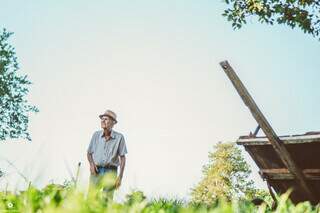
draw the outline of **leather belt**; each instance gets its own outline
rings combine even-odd
[[[117,170],[117,166],[109,165],[105,165],[107,166],[96,166],[99,168],[110,169]]]

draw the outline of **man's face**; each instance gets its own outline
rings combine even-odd
[[[101,128],[105,129],[109,129],[109,130],[113,128],[115,122],[114,121],[111,117],[107,116],[102,116],[101,118],[100,116],[101,122]]]

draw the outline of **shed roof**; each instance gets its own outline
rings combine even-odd
[[[308,197],[296,182],[294,177],[288,170],[280,158],[267,138],[263,137],[242,136],[237,140],[237,144],[244,146],[259,168],[259,172],[263,179],[267,181],[276,192],[280,193],[284,193],[290,188],[294,189],[290,196],[293,202],[296,203],[308,200]],[[307,182],[314,190],[319,201],[320,199],[320,136],[320,132],[308,132],[301,135],[288,135],[279,137],[284,144],[296,164],[305,176]]]
[[[280,140],[284,142],[282,143],[289,144],[307,143],[312,142],[320,142],[320,132],[318,131],[314,131],[312,132],[308,132],[304,134],[296,135],[291,135],[279,136]],[[241,136],[240,136],[236,143],[240,145],[263,145],[270,144],[268,138],[264,137]]]

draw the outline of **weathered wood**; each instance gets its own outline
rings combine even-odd
[[[290,173],[290,171],[286,168],[279,168],[277,169],[261,169],[260,172],[265,173]],[[319,173],[320,175],[320,169],[303,169],[302,172],[305,173]]]
[[[300,136],[298,137],[280,137],[280,140],[285,144],[297,144],[316,143],[320,143],[320,135],[316,135],[318,136],[313,138],[307,138],[305,135],[304,138]],[[249,138],[247,135],[245,139],[245,137],[240,137],[236,142],[237,144],[242,145],[248,146],[253,145],[271,145],[270,141],[266,138],[262,138],[258,137],[254,138]]]
[[[269,140],[273,147],[275,151],[288,169],[294,176],[297,182],[301,187],[304,191],[309,200],[313,202],[318,202],[316,195],[313,191],[311,187],[309,187],[304,176],[302,172],[294,162],[290,154],[287,150],[282,142],[278,137],[271,126],[262,113],[249,93],[241,81],[227,61],[220,62],[220,64],[245,104],[249,109],[251,113],[264,132],[266,136]]]
[[[294,175],[290,173],[290,172],[288,169],[284,168],[280,168],[278,169],[263,169],[259,171],[260,174],[263,178],[273,180],[291,180],[295,179]],[[302,171],[304,175],[307,180],[320,180],[320,169],[304,169]]]
[[[263,174],[268,173],[290,173],[288,169],[286,168],[280,168],[276,169],[262,169],[258,172]]]
[[[254,137],[256,137],[261,127],[259,126],[261,125],[258,125],[253,134]]]
[[[267,182],[267,186],[270,194],[273,200],[272,209],[275,210],[277,205],[277,201],[274,191],[273,191],[271,186],[270,186],[269,182]]]

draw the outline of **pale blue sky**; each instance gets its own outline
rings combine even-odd
[[[213,144],[219,141],[235,141],[239,135],[244,135],[256,128],[256,123],[219,66],[219,62],[227,59],[237,72],[278,134],[297,134],[320,129],[320,116],[315,115],[316,109],[320,107],[319,82],[319,56],[320,44],[316,39],[297,30],[292,30],[284,26],[269,26],[256,24],[253,20],[241,30],[235,31],[222,15],[225,5],[220,1],[96,1],[9,1],[0,0],[0,25],[15,33],[9,42],[15,46],[22,73],[27,73],[33,84],[30,90],[29,100],[40,108],[40,112],[32,117],[30,126],[33,142],[6,141],[0,144],[0,157],[11,160],[29,179],[42,186],[50,181],[60,182],[69,177],[67,165],[74,171],[77,162],[82,161],[81,179],[85,186],[89,173],[85,154],[92,133],[99,128],[98,114],[110,108],[118,114],[119,122],[114,128],[125,135],[128,148],[128,160],[122,187],[117,194],[118,200],[132,188],[139,188],[149,196],[187,197],[190,190],[201,178],[201,168],[208,160],[208,151],[212,151]],[[12,172],[8,178],[12,187],[23,187],[23,183],[3,161],[1,166]],[[253,178],[260,187],[265,187],[254,166]],[[248,162],[254,165],[250,158],[246,155]]]

